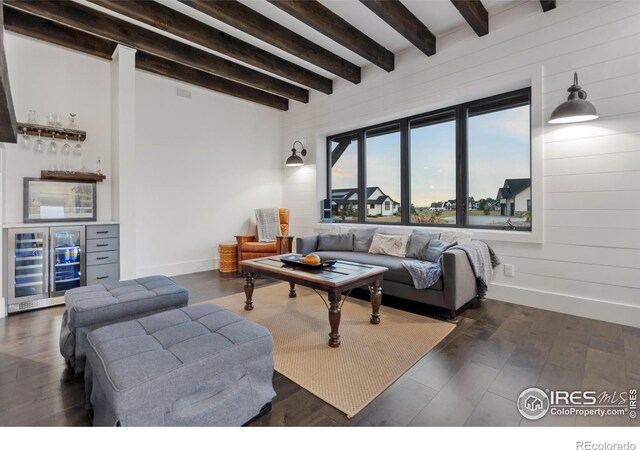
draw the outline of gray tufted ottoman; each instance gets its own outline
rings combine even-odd
[[[85,358],[86,335],[91,331],[105,325],[129,320],[169,309],[182,307],[188,304],[188,290],[180,286],[165,276],[152,276],[138,279],[82,287],[70,290],[65,293],[65,311],[63,316],[60,334],[60,352],[77,374],[84,370]]]
[[[91,332],[87,338],[87,360],[85,376],[88,409],[93,410],[93,424],[98,426],[241,426],[259,413],[276,396],[272,386],[273,364],[273,341],[269,330],[236,314],[211,304],[202,304],[164,312],[130,321],[106,326]]]

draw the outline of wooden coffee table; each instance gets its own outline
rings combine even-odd
[[[317,270],[308,270],[286,265],[279,260],[283,255],[260,258],[242,261],[245,280],[244,287],[246,296],[245,309],[249,311],[254,309],[253,298],[254,282],[257,275],[261,274],[271,278],[290,282],[289,297],[296,297],[296,284],[327,292],[329,300],[328,313],[330,328],[328,346],[333,347],[339,347],[341,343],[340,339],[339,328],[341,318],[342,292],[348,291],[356,287],[369,286],[372,309],[370,321],[373,324],[380,324],[379,310],[382,298],[382,283],[383,275],[388,269],[383,267],[344,261],[338,261],[334,266]]]

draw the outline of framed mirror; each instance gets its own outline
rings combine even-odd
[[[23,217],[24,223],[50,222],[96,221],[96,182],[65,180],[47,180],[36,178],[24,178],[23,209]]]

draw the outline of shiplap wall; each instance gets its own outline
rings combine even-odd
[[[396,71],[387,73],[374,67],[365,68],[360,86],[337,80],[334,95],[313,94],[308,105],[293,104],[284,121],[284,142],[302,140],[310,151],[306,167],[284,170],[284,202],[292,211],[292,232],[297,235],[313,233],[319,223],[319,202],[326,193],[325,137],[330,134],[492,94],[499,85],[507,92],[515,81],[541,70],[543,75],[541,99],[545,123],[554,107],[565,99],[574,71],[578,71],[581,84],[598,110],[601,119],[583,124],[543,125],[543,169],[533,174],[534,183],[543,183],[544,215],[544,242],[540,244],[509,242],[494,237],[490,242],[504,263],[515,264],[515,278],[506,278],[499,270],[489,292],[491,298],[632,325],[640,326],[640,107],[640,2],[581,1],[571,2],[559,1],[555,10],[543,14],[538,2],[526,2],[490,19],[490,34],[478,39],[469,29],[463,28],[438,39],[438,53],[429,59],[412,48],[396,56]]]

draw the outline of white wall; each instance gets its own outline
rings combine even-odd
[[[137,275],[160,274],[172,275],[218,268],[218,243],[234,242],[234,235],[248,231],[248,219],[253,218],[255,207],[280,207],[282,203],[282,170],[286,158],[281,157],[283,147],[281,136],[282,112],[146,73],[136,71],[136,150],[138,173],[136,192],[137,216]],[[178,87],[192,92],[191,99],[176,96]]]
[[[83,145],[82,155],[62,155],[63,140],[58,140],[58,155],[47,152],[39,153],[32,149],[37,137],[31,137],[32,148],[26,149],[18,144],[4,144],[0,149],[2,160],[0,167],[0,223],[21,223],[23,219],[23,177],[40,177],[40,171],[48,169],[55,165],[65,166],[72,170],[80,169],[83,163],[91,170],[95,170],[98,156],[102,159],[102,171],[108,178],[97,186],[97,220],[111,220],[111,208],[110,181],[112,176],[111,163],[110,85],[109,62],[60,47],[51,45],[5,31],[4,42],[13,100],[18,121],[27,121],[28,109],[36,110],[39,123],[44,124],[47,112],[57,112],[63,117],[63,126],[67,125],[70,111],[76,113],[78,126],[87,132],[87,138]],[[4,299],[0,299],[0,318],[5,315]],[[48,144],[50,139],[42,139]],[[0,265],[0,271],[6,269]],[[0,284],[0,292],[4,291]]]
[[[119,44],[113,54],[110,68],[111,82],[112,167],[114,176],[112,182],[111,200],[113,218],[119,222],[119,259],[120,279],[126,280],[135,278],[137,270],[136,262],[137,258],[136,213],[136,192],[138,173],[139,169],[136,158],[136,124],[135,120],[136,108],[136,77],[135,64],[136,50]]]
[[[63,156],[61,150],[64,140],[56,139],[58,144],[58,155],[51,155],[46,148],[42,154],[33,149],[37,136],[31,136],[32,148],[27,150],[18,144],[6,144],[6,153],[4,181],[5,186],[2,204],[5,223],[20,223],[23,219],[23,177],[40,177],[40,171],[49,169],[52,164],[68,165],[73,170],[79,169],[84,161],[90,170],[95,171],[98,155],[102,161],[102,171],[106,176],[106,180],[97,186],[97,220],[111,220],[111,170],[110,67],[108,61],[11,33],[5,32],[5,46],[10,82],[17,120],[26,123],[29,109],[36,110],[38,122],[45,125],[47,112],[58,112],[63,118],[63,126],[67,125],[70,111],[76,113],[79,128],[87,132],[87,138],[83,145],[82,156],[69,155]],[[48,146],[51,139],[42,138]]]
[[[254,208],[282,206],[282,170],[285,158],[281,157],[282,112],[199,88],[130,69],[135,79],[133,111],[118,112],[112,123],[112,93],[119,90],[118,83],[111,84],[111,62],[7,32],[5,42],[12,91],[18,121],[26,121],[28,109],[36,109],[41,124],[49,111],[61,113],[66,118],[69,112],[77,112],[79,128],[88,131],[82,157],[68,157],[64,162],[46,153],[40,154],[9,143],[0,148],[2,163],[0,167],[0,218],[3,223],[22,223],[22,177],[36,177],[51,164],[67,163],[77,170],[85,159],[89,169],[95,170],[96,159],[100,156],[106,181],[98,185],[98,220],[120,219],[123,223],[132,216],[123,217],[122,202],[112,202],[112,180],[119,180],[119,187],[135,184],[135,192],[122,192],[120,198],[135,195],[135,214],[133,228],[135,235],[135,251],[120,254],[133,254],[133,276],[156,274],[172,275],[217,268],[219,263],[217,247],[219,243],[233,241],[233,236],[247,231]],[[125,171],[112,166],[112,138],[113,124],[130,112],[135,116],[135,171]],[[178,86],[193,92],[189,100],[175,96]],[[3,304],[0,308],[0,318],[5,314]]]
[[[292,232],[297,235],[312,233],[319,222],[319,202],[326,193],[325,139],[327,135],[509,90],[533,74],[542,72],[541,85],[533,92],[546,122],[553,108],[564,100],[575,69],[601,117],[596,121],[582,124],[536,127],[532,133],[542,137],[538,151],[543,151],[543,167],[534,168],[533,183],[543,187],[542,198],[532,208],[544,206],[543,243],[509,242],[493,235],[490,242],[504,263],[515,264],[515,278],[506,278],[500,270],[488,294],[492,298],[638,326],[640,321],[640,201],[640,90],[638,83],[640,68],[640,2],[559,2],[556,9],[543,14],[538,2],[527,2],[490,19],[490,34],[479,39],[464,29],[439,39],[437,55],[427,58],[413,48],[396,57],[396,70],[389,74],[371,65],[364,70],[360,86],[338,81],[331,96],[312,95],[308,105],[293,104],[284,121],[284,142],[303,141],[310,153],[306,159],[312,164],[285,170],[284,204],[292,209],[298,220],[292,222]]]

